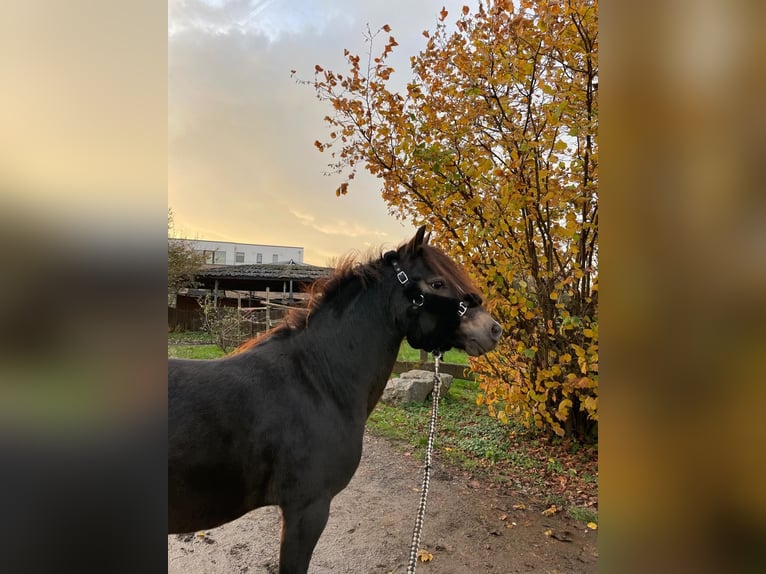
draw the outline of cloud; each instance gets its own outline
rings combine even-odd
[[[317,100],[311,87],[296,84],[289,71],[295,68],[298,76],[311,79],[315,64],[340,71],[346,68],[343,49],[362,54],[368,49],[363,37],[367,22],[374,29],[388,22],[399,44],[391,60],[403,78],[408,77],[409,58],[425,44],[422,29],[432,29],[443,2],[398,0],[360,2],[355,0],[169,0],[168,81],[168,202],[175,212],[177,225],[196,237],[217,236],[233,241],[304,246],[305,260],[321,264],[329,253],[340,254],[368,243],[398,243],[415,231],[392,217],[380,194],[380,180],[359,171],[348,194],[339,198],[333,193],[343,179],[339,176],[324,177],[330,157],[315,150],[313,141],[328,137],[323,117],[329,113],[328,105]]]
[[[350,23],[348,13],[335,7],[338,2],[309,0],[292,0],[288,2],[276,0],[169,0],[169,25],[168,34],[171,39],[180,34],[187,32],[194,32],[210,35],[246,35],[250,34],[264,36],[271,42],[275,42],[285,35],[298,35],[311,31],[321,34],[327,26],[337,19],[342,19]]]
[[[390,235],[386,232],[368,228],[359,224],[349,222],[343,219],[336,219],[332,221],[322,221],[318,222],[316,217],[310,214],[304,213],[294,209],[288,210],[302,225],[307,226],[323,234],[328,235],[356,238],[360,237],[369,238],[386,238]]]

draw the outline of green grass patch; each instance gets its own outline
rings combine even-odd
[[[222,357],[226,354],[215,344],[174,345],[168,344],[168,358],[200,359],[213,359]]]
[[[420,360],[420,351],[411,347],[405,339],[402,343],[398,357],[398,361],[411,361],[416,362]],[[468,356],[464,351],[453,349],[451,349],[444,354],[442,361],[448,363],[452,363],[464,365],[468,365]],[[429,354],[428,360],[430,363],[433,359]]]
[[[591,522],[598,524],[598,514],[593,508],[589,508],[577,506],[572,506],[567,509],[567,515],[571,518],[586,524]]]
[[[476,405],[475,400],[478,383],[455,378],[448,394],[441,400],[438,421],[439,447],[448,457],[462,462],[482,460],[482,464],[517,458],[512,449],[509,440],[510,433],[516,427],[503,425],[486,414],[486,410]],[[397,408],[380,402],[368,419],[368,428],[375,433],[386,437],[404,441],[419,449],[426,445],[431,406],[430,401],[422,404],[409,404]],[[519,460],[520,464],[528,464],[528,461]]]
[[[176,332],[168,332],[168,344],[203,344],[201,343],[213,344],[213,339],[206,331],[192,331]]]

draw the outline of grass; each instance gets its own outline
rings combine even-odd
[[[406,341],[403,341],[398,357],[398,361],[411,361],[416,362],[420,360],[420,351],[411,347]],[[468,365],[468,357],[466,353],[460,350],[451,349],[445,353],[441,361],[448,363],[452,363],[464,365]],[[429,361],[433,360],[429,354]]]
[[[225,354],[218,346],[213,344],[177,345],[168,344],[168,357],[190,359],[212,359],[224,356]]]
[[[567,509],[567,516],[573,519],[585,523],[589,523],[591,522],[598,523],[598,516],[596,511],[591,508],[577,506],[573,506]]]
[[[598,488],[597,447],[557,438],[551,440],[526,428],[521,422],[511,419],[506,426],[488,415],[485,407],[476,405],[479,383],[456,378],[440,403],[435,456],[462,471],[518,493],[546,508],[552,504],[565,509],[569,517],[584,523],[597,522],[597,492]],[[372,433],[399,442],[401,447],[420,457],[424,456],[426,446],[431,407],[430,402],[399,407],[379,403],[369,417],[366,428]],[[204,333],[168,333],[168,357],[211,359],[225,355]],[[399,353],[399,361],[419,361],[419,352],[404,342]],[[450,351],[445,354],[444,362],[468,364],[467,355],[460,351]]]
[[[213,344],[213,339],[206,331],[190,331],[186,332],[168,332],[168,344],[199,344],[204,343]]]

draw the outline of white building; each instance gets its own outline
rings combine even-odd
[[[299,264],[303,263],[303,247],[252,244],[220,241],[196,240],[183,240],[188,242],[196,251],[203,254],[207,265],[233,265],[256,264],[286,264],[291,262]]]

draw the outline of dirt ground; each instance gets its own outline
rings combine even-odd
[[[560,514],[542,516],[542,507],[434,460],[421,546],[434,556],[432,561],[418,564],[417,573],[445,574],[510,573],[524,572],[588,574],[597,572],[597,533],[587,529],[585,525]],[[350,485],[334,499],[328,524],[314,552],[308,574],[404,574],[406,570],[422,475],[422,462],[383,439],[367,434],[365,438],[362,461]],[[273,574],[277,572],[279,531],[279,514],[275,507],[256,510],[235,521],[200,535],[173,535],[168,537],[168,574]]]

